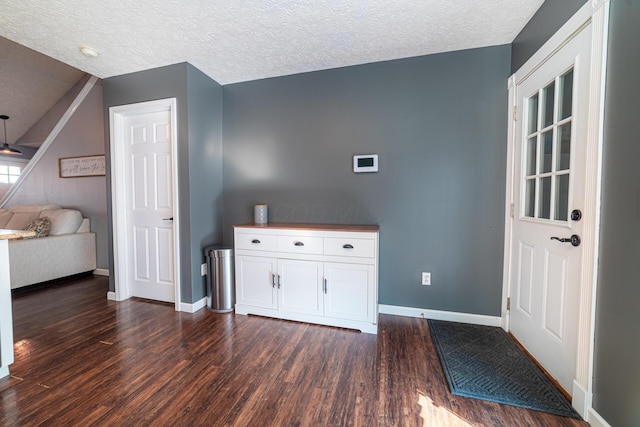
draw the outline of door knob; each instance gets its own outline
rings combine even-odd
[[[173,221],[174,218],[172,217],[168,217],[170,218],[163,218],[163,221]]]
[[[563,243],[571,243],[572,246],[576,247],[580,245],[581,244],[581,240],[579,236],[574,234],[569,238],[567,238],[551,237],[551,240],[556,240]]]

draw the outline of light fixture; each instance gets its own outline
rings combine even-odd
[[[90,58],[97,58],[99,55],[98,50],[97,52],[94,48],[88,47],[90,46],[81,45],[79,49],[84,56]]]
[[[9,116],[5,115],[0,115],[0,119],[2,119],[4,124],[4,143],[2,147],[2,149],[0,149],[0,154],[13,155],[18,155],[18,156],[22,155],[22,152],[16,149],[10,147],[7,140],[6,126],[6,122],[9,118]]]

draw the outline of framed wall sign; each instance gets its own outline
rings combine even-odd
[[[62,158],[59,159],[59,174],[61,178],[85,177],[98,176],[105,176],[105,155],[94,155],[92,156],[85,156]]]

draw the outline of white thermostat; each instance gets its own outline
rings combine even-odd
[[[353,158],[353,170],[355,173],[372,172],[378,172],[378,154],[369,154],[367,155],[355,155]]]

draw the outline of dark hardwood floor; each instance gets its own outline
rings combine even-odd
[[[248,316],[209,313],[205,308],[194,314],[174,312],[173,306],[134,299],[122,302],[106,301],[107,278],[87,277],[13,296],[16,362],[11,366],[12,377],[0,380],[0,425],[8,426],[432,426],[587,426],[584,422],[523,409],[450,395],[424,319],[381,315],[378,336],[348,330]]]

